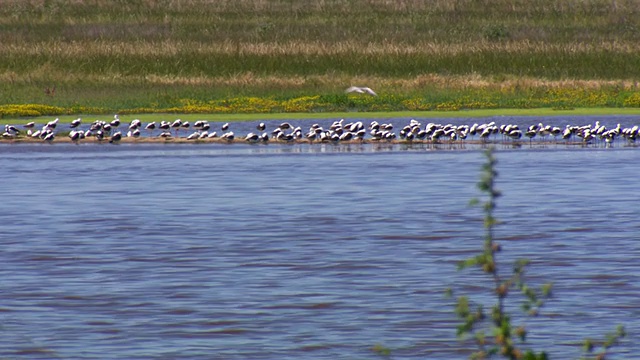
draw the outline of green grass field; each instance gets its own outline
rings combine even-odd
[[[640,77],[640,3],[631,1],[591,0],[431,0],[427,1],[331,0],[310,3],[290,0],[185,1],[120,1],[3,0],[0,7],[0,117],[93,113],[97,114],[166,112],[231,114],[242,113],[432,111],[453,111],[470,109],[583,108],[640,108],[640,97],[637,81]],[[368,85],[381,95],[374,99],[344,95],[343,90],[350,85]],[[45,104],[62,110],[46,113],[6,105]]]

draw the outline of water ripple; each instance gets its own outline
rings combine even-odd
[[[0,308],[0,357],[14,359],[124,359],[295,359],[375,358],[372,348],[377,342],[391,348],[394,359],[467,358],[474,344],[456,340],[453,301],[442,296],[450,285],[458,294],[480,294],[480,300],[489,300],[486,278],[472,271],[456,271],[457,262],[476,254],[482,247],[482,213],[468,206],[469,199],[477,196],[476,183],[483,158],[478,150],[438,151],[418,147],[376,146],[346,147],[183,145],[118,146],[0,146],[3,180],[0,195],[4,200],[0,218],[3,227]],[[504,262],[523,257],[531,259],[527,278],[533,283],[553,282],[555,295],[538,318],[527,320],[532,330],[530,346],[545,349],[555,358],[579,358],[582,337],[600,338],[617,324],[625,324],[630,334],[640,332],[640,326],[631,320],[640,315],[635,299],[640,291],[640,244],[636,241],[638,192],[632,179],[640,177],[635,149],[524,149],[498,150],[498,186],[503,192],[496,214],[504,222],[495,233],[504,248]],[[622,348],[629,354],[640,353],[638,342],[628,341]]]

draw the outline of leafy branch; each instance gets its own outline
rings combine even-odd
[[[510,274],[505,275],[499,271],[502,264],[497,259],[503,247],[494,239],[494,229],[499,223],[494,214],[501,193],[496,187],[496,179],[498,175],[496,168],[497,161],[493,153],[493,149],[489,148],[485,153],[487,161],[482,168],[481,180],[477,185],[481,192],[485,195],[484,199],[473,199],[471,204],[482,208],[484,215],[484,226],[485,230],[483,251],[475,256],[459,262],[458,266],[459,270],[477,267],[491,280],[496,301],[488,313],[480,304],[473,305],[468,296],[458,296],[455,312],[462,322],[457,329],[457,335],[462,338],[472,335],[478,349],[471,355],[471,359],[485,359],[497,355],[510,359],[542,360],[548,358],[546,353],[523,349],[528,331],[525,325],[515,325],[510,315],[505,309],[505,304],[512,292],[519,292],[523,299],[521,307],[527,316],[536,316],[552,294],[552,284],[546,284],[537,289],[527,284],[525,280],[525,271],[530,262],[525,259],[515,261]]]

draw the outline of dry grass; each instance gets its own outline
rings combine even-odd
[[[183,99],[203,101],[240,96],[292,98],[313,94],[336,95],[350,84],[365,84],[384,92],[414,97],[423,96],[430,102],[448,103],[466,91],[494,92],[489,96],[519,93],[524,99],[532,96],[531,92],[557,88],[607,89],[615,97],[617,91],[637,91],[636,79],[640,78],[640,2],[621,0],[325,0],[309,2],[285,0],[118,0],[0,0],[0,104],[36,102],[64,106],[77,103],[108,108],[117,107],[171,107]]]
[[[405,56],[420,55],[443,56],[455,56],[487,52],[510,54],[537,53],[575,53],[608,52],[615,54],[634,54],[640,52],[640,43],[623,41],[588,43],[554,44],[524,40],[503,42],[479,41],[450,44],[433,42],[423,42],[414,44],[394,43],[371,43],[365,44],[355,41],[326,42],[240,43],[229,40],[205,44],[198,42],[169,40],[154,42],[144,41],[122,42],[98,40],[73,42],[55,41],[32,43],[0,43],[0,56],[6,57],[15,56],[42,56],[58,58],[91,58],[99,56],[160,56],[171,57],[186,54],[213,55],[217,54],[251,56],[288,56],[311,55],[330,56],[361,55],[384,56],[388,55]]]

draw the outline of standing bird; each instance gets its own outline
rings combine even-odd
[[[532,140],[537,134],[537,128],[535,128],[529,127],[527,131],[526,131],[524,135],[529,138],[530,142],[530,146],[532,144]]]
[[[377,96],[377,95],[371,88],[367,87],[365,87],[351,86],[345,90],[345,93],[350,93],[354,92],[356,93],[365,94],[365,93],[373,96]]]
[[[177,119],[171,124],[171,128],[175,129],[176,135],[176,137],[179,137],[178,134],[180,127],[181,129],[182,123],[181,119]]]
[[[81,123],[82,122],[81,118],[78,118],[70,122],[70,124],[69,127],[73,129],[73,128],[77,128]]]
[[[110,122],[111,127],[115,129],[116,129],[120,126],[121,122],[118,115],[114,115],[114,120]]]
[[[56,119],[49,122],[44,126],[45,130],[52,130],[56,128],[58,121],[59,123],[59,118],[56,118]]]
[[[141,127],[142,124],[140,120],[139,119],[135,119],[131,121],[129,126],[129,130],[135,130]]]
[[[154,121],[149,123],[143,128],[150,134],[156,129],[156,122]]]

